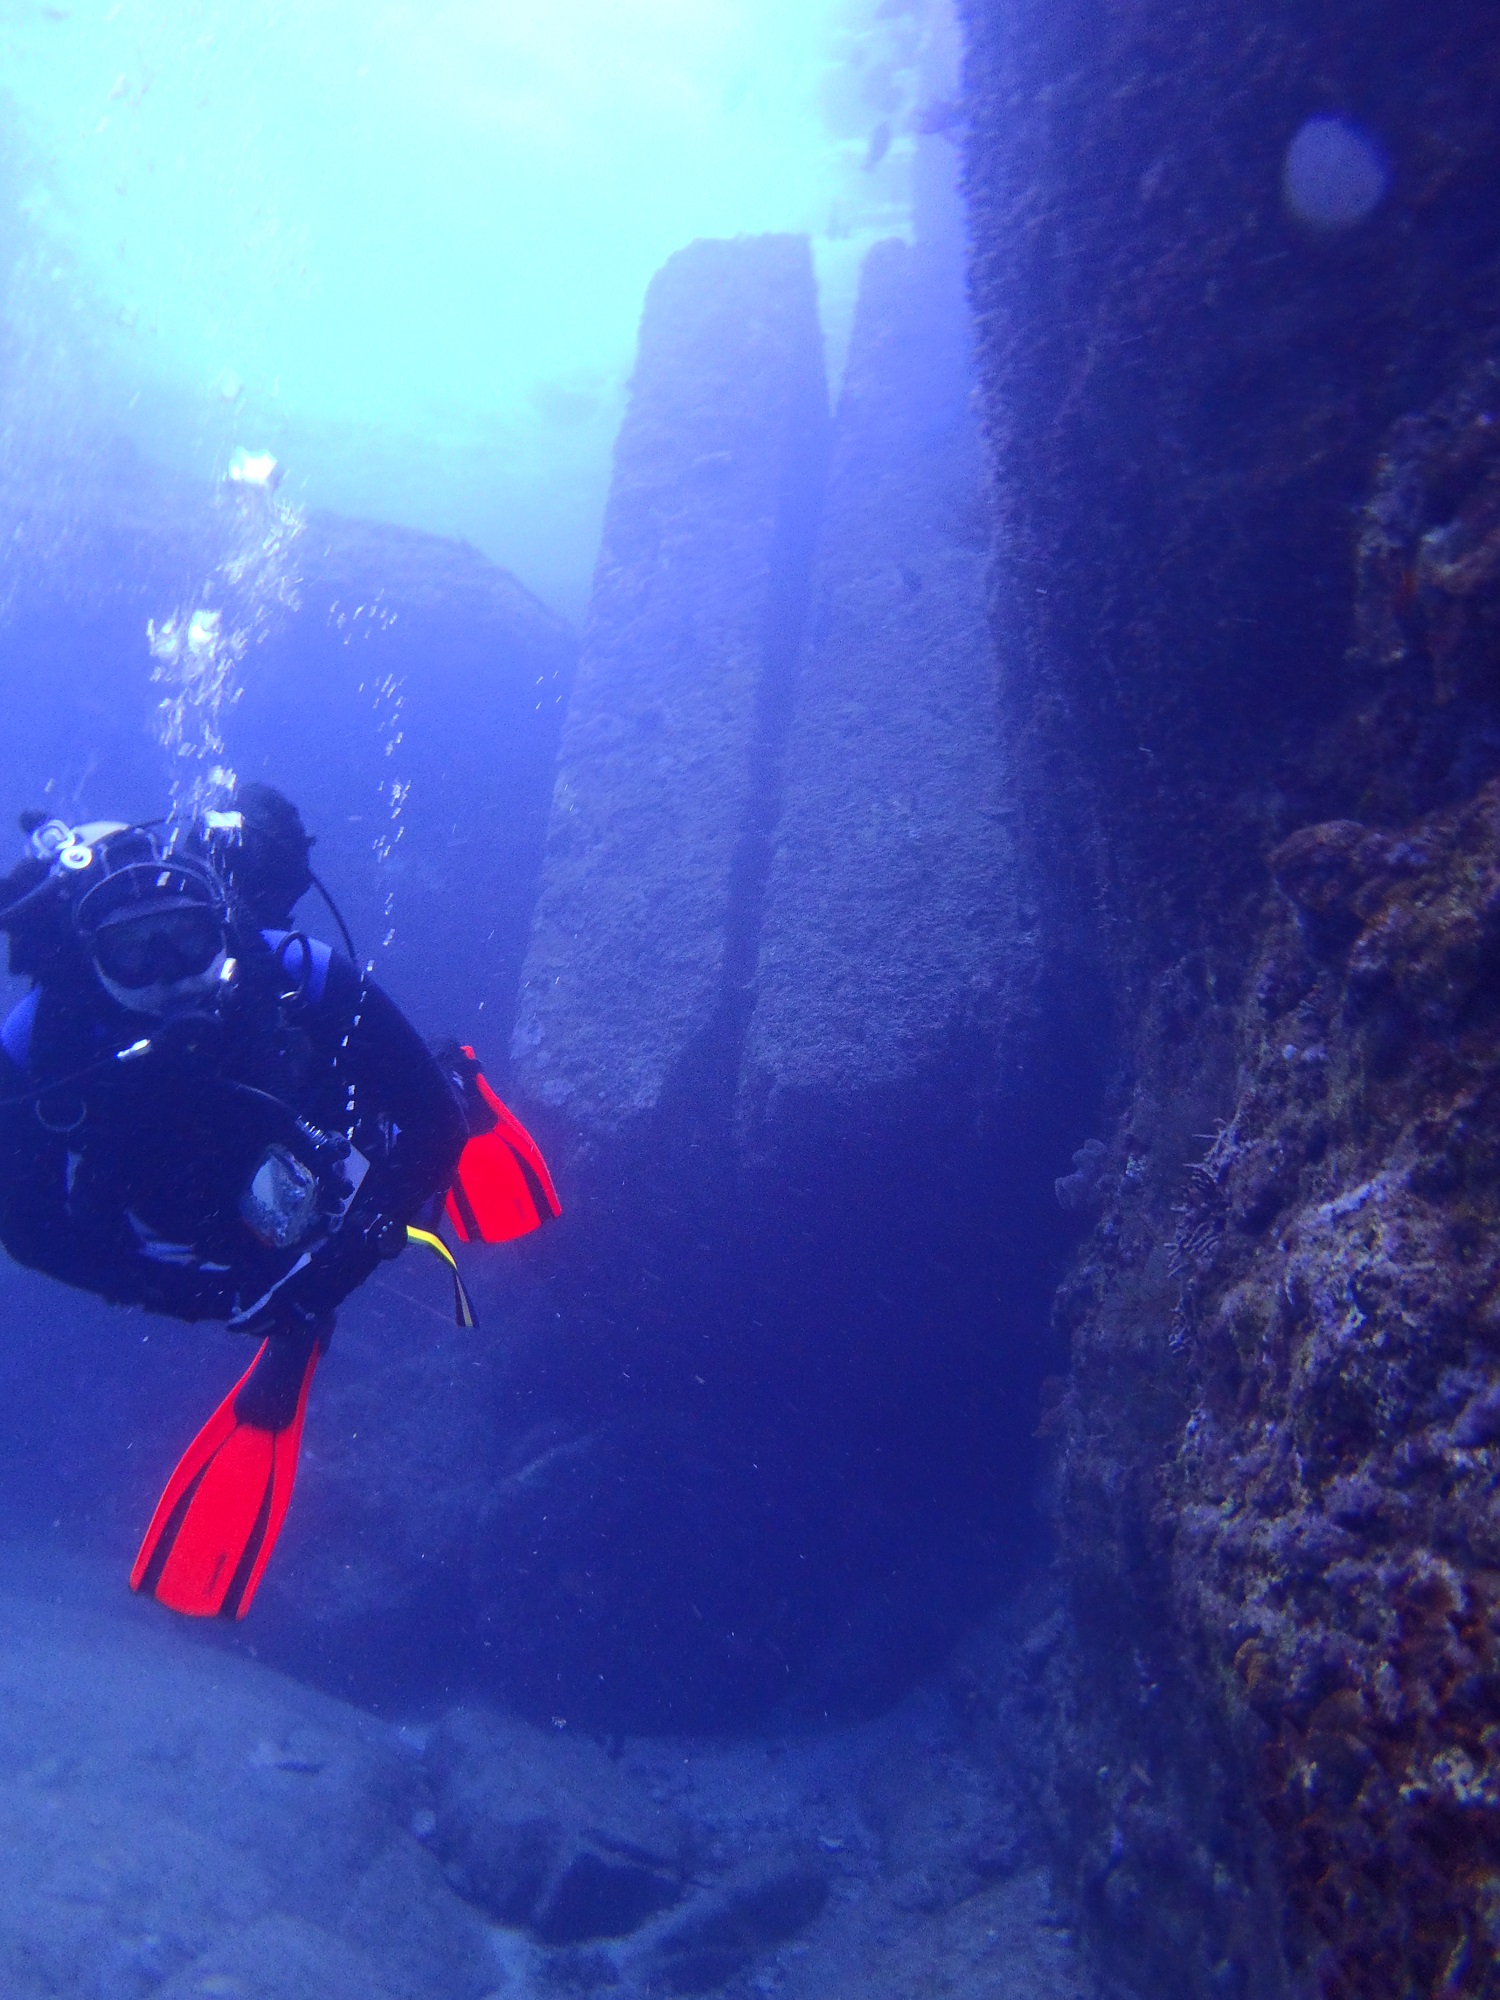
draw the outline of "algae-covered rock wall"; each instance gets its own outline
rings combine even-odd
[[[1495,428],[1500,422],[1500,34],[1472,9],[1291,4],[1234,16],[1204,5],[970,4],[967,159],[980,368],[999,515],[993,588],[1002,706],[1052,963],[1082,968],[1108,998],[1117,1068],[1109,1120],[1059,1192],[1091,1227],[1057,1302],[1073,1358],[1046,1418],[1058,1441],[1057,1515],[1077,1642],[1057,1685],[1056,1830],[1116,1976],[1156,1993],[1376,1995],[1494,1991],[1497,1776],[1492,1451],[1492,1080],[1497,1052],[1490,781],[1497,770]],[[1367,166],[1373,198],[1323,218],[1284,181],[1292,141],[1322,118]]]
[[[1459,59],[1464,10],[1288,4],[1234,27],[1207,4],[989,6],[969,5],[972,277],[1000,517],[997,608],[1016,644],[1001,647],[1010,726],[1026,733],[1027,825],[1087,863],[1082,879],[1105,890],[1111,957],[1134,963],[1243,919],[1238,900],[1261,891],[1261,831],[1295,823],[1330,790],[1360,794],[1386,747],[1325,778],[1310,737],[1354,691],[1343,661],[1351,636],[1351,514],[1364,502],[1388,427],[1456,386],[1466,360],[1481,355],[1496,311],[1494,86],[1479,31]],[[1390,188],[1371,216],[1347,229],[1313,228],[1288,212],[1281,187],[1287,146],[1307,120],[1334,113],[1356,120],[1389,166]],[[1225,810],[1245,838],[1225,839]]]

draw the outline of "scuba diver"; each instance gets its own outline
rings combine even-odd
[[[10,933],[10,970],[34,983],[0,1028],[0,1243],[16,1261],[113,1302],[192,1321],[212,1319],[262,1340],[253,1362],[184,1455],[162,1495],[131,1574],[131,1587],[186,1615],[244,1617],[264,1572],[290,1503],[310,1385],[340,1304],[384,1261],[416,1241],[446,1260],[461,1325],[474,1321],[453,1255],[436,1231],[444,1211],[460,1241],[510,1241],[561,1211],[537,1146],[490,1089],[471,1050],[452,1043],[434,1055],[392,1001],[358,965],[346,926],[309,866],[310,840],[296,807],[269,786],[244,785],[233,811],[205,813],[186,825],[103,822],[74,827],[36,813],[22,817],[29,853],[0,885],[0,928]],[[327,899],[349,951],[336,951],[294,926],[293,906],[313,886]]]

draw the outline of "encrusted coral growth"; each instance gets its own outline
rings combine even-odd
[[[1064,1564],[1077,1637],[1053,1683],[1059,1753],[1050,1802],[1058,1852],[1066,1857],[1116,1991],[1186,2000],[1234,2000],[1286,1992],[1281,1963],[1281,1883],[1265,1825],[1246,1791],[1242,1754],[1219,1706],[1207,1701],[1182,1633],[1168,1556],[1172,1523],[1161,1503],[1161,1467],[1171,1462],[1190,1412],[1195,1327],[1184,1309],[1196,1273],[1213,1269],[1228,1213],[1219,1178],[1236,1133],[1216,1115],[1235,1095],[1237,989],[1224,987],[1209,956],[1192,953],[1163,977],[1140,1035],[1146,1056],[1112,1142],[1087,1157],[1090,1205],[1103,1213],[1058,1297],[1057,1319],[1072,1348],[1071,1377],[1044,1417],[1044,1430],[1061,1435],[1056,1510],[1066,1529]]]
[[[1460,969],[1488,952],[1484,892],[1468,874],[1479,822],[1442,821],[1499,774],[1500,457],[1493,442],[1500,321],[1500,11],[1414,8],[1400,0],[1294,0],[1234,10],[1199,0],[960,0],[969,35],[967,164],[982,399],[995,467],[998,681],[1044,952],[1119,1030],[1104,1149],[1060,1177],[1060,1197],[1079,1218],[1098,1215],[1057,1304],[1072,1369],[1045,1422],[1060,1439],[1056,1520],[1078,1631],[1060,1704],[1057,1852],[1110,1977],[1163,2000],[1303,2000],[1325,1937],[1331,1990],[1398,1996],[1474,1986],[1480,1957],[1447,1959],[1485,1907],[1473,1882],[1444,1903],[1436,1845],[1403,1855],[1407,1827],[1436,1842],[1439,1809],[1398,1795],[1407,1767],[1390,1747],[1397,1805],[1377,1824],[1410,1899],[1357,1859],[1356,1808],[1313,1807],[1274,1761],[1260,1763],[1277,1830],[1245,1803],[1259,1744],[1234,1654],[1253,1637],[1264,1707],[1291,1693],[1298,1645],[1358,1648],[1321,1556],[1304,1586],[1277,1552],[1303,1531],[1352,1535],[1370,1592],[1396,1592],[1403,1555],[1436,1551],[1475,1593],[1472,1490],[1453,1473],[1448,1511],[1346,1530],[1327,1513],[1333,1481],[1367,1469],[1390,1509],[1439,1486],[1439,1470],[1396,1474],[1396,1456],[1463,1414],[1421,1401],[1487,1372],[1475,1302],[1487,1251],[1485,973],[1459,1007]],[[1386,198],[1358,229],[1308,232],[1282,203],[1284,152],[1304,121],[1329,110],[1358,120],[1392,164]],[[1245,1043],[1236,1023],[1266,941],[1265,857],[1295,831],[1338,820],[1282,856],[1286,906]],[[1336,1674],[1290,1713],[1304,1739],[1322,1699],[1365,1684]],[[1433,1755],[1458,1741],[1452,1700],[1434,1695]],[[1282,1937],[1287,1876],[1314,1943]],[[1323,1779],[1334,1764],[1335,1707],[1318,1724]],[[1390,831],[1423,821],[1421,854]]]
[[[1302,830],[1272,856],[1283,903],[1253,985],[1237,1108],[1189,1183],[1178,1322],[1194,1392],[1161,1518],[1172,1522],[1176,1597],[1244,1717],[1294,1896],[1319,1946],[1318,1986],[1332,2000],[1500,1994],[1500,974],[1500,784],[1396,835],[1340,820]]]
[[[1362,651],[1371,663],[1384,670],[1417,652],[1431,664],[1437,701],[1446,702],[1476,678],[1491,681],[1500,626],[1500,361],[1490,359],[1432,411],[1398,422],[1379,464],[1376,489],[1365,509],[1359,544],[1359,629]]]
[[[1500,741],[1495,710],[1500,632],[1500,341],[1491,337],[1488,354],[1428,409],[1395,423],[1378,457],[1374,486],[1359,515],[1355,617],[1350,655],[1352,706],[1328,740],[1329,772],[1337,796],[1340,773],[1356,775],[1356,787],[1342,793],[1360,817],[1394,825],[1469,795],[1496,770]]]

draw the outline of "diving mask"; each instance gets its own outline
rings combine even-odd
[[[210,994],[224,967],[227,949],[227,914],[223,890],[206,866],[194,859],[161,852],[148,830],[132,828],[111,834],[92,848],[88,867],[79,875],[82,891],[75,908],[74,924],[105,989],[126,1008],[137,1013],[161,1014]]]
[[[101,976],[119,986],[135,989],[196,979],[212,968],[225,949],[224,928],[218,912],[209,905],[182,900],[136,910],[127,910],[103,923],[92,938],[93,956]]]

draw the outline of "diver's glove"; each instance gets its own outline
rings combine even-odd
[[[481,1066],[475,1054],[450,1037],[434,1045],[433,1053],[461,1107],[469,1137],[479,1136],[493,1129],[499,1120],[479,1088]]]

